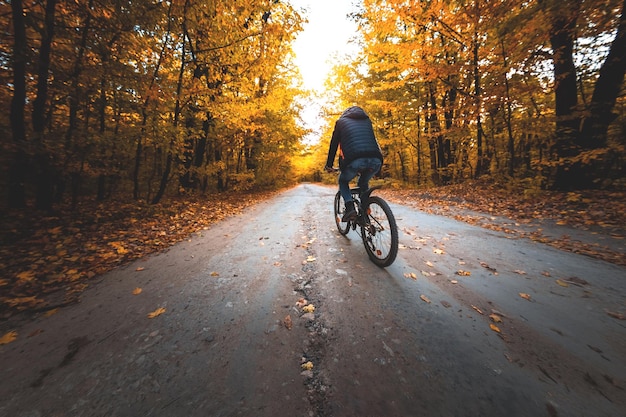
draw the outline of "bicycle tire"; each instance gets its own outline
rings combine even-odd
[[[345,236],[350,230],[351,223],[350,221],[346,222],[341,221],[343,215],[345,211],[345,204],[341,195],[339,191],[335,196],[334,203],[334,212],[336,224],[338,229],[339,233]]]
[[[397,224],[394,216],[387,202],[378,196],[370,196],[367,209],[368,223],[361,226],[361,236],[367,253],[371,261],[379,267],[385,267],[391,265],[395,260],[397,256],[399,246]]]

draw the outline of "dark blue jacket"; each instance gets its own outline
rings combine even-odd
[[[347,166],[356,159],[361,158],[377,158],[383,161],[383,156],[373,130],[372,123],[369,117],[364,110],[357,106],[353,106],[344,111],[336,123],[331,140],[326,165],[332,168],[338,147],[340,151],[339,167]]]

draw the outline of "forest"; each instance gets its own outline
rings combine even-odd
[[[1,207],[11,210],[33,207],[46,212],[61,204],[75,207],[81,200],[159,203],[168,198],[232,191],[276,189],[302,179],[319,179],[334,120],[344,107],[357,103],[369,112],[385,155],[384,176],[406,187],[442,186],[485,177],[534,189],[573,190],[594,188],[623,190],[626,149],[624,83],[626,64],[626,27],[623,0],[365,0],[355,3],[354,13],[346,17],[359,23],[354,40],[362,47],[360,55],[337,62],[324,94],[326,127],[318,144],[302,143],[307,131],[300,118],[301,105],[313,94],[303,89],[293,59],[292,42],[306,24],[306,10],[298,10],[286,0],[238,0],[216,1],[178,0],[13,0],[0,4],[1,151]]]

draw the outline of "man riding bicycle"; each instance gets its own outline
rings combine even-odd
[[[342,222],[354,220],[357,214],[350,190],[349,182],[359,174],[358,187],[362,190],[369,189],[369,180],[380,170],[383,160],[383,156],[373,130],[372,122],[363,109],[357,106],[352,106],[343,112],[336,122],[332,136],[325,168],[327,172],[332,172],[334,159],[339,148],[339,165],[341,172],[338,180],[340,193],[345,203],[345,213],[342,218]]]

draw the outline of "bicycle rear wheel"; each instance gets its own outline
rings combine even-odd
[[[334,211],[335,219],[338,230],[342,235],[346,235],[350,231],[351,222],[342,222],[341,220],[345,212],[345,205],[344,201],[339,192],[335,195],[334,204]]]
[[[370,196],[367,210],[368,222],[361,227],[361,234],[364,245],[369,257],[377,266],[384,267],[391,265],[396,258],[398,251],[398,234],[396,221],[388,204],[382,198],[375,196]]]

